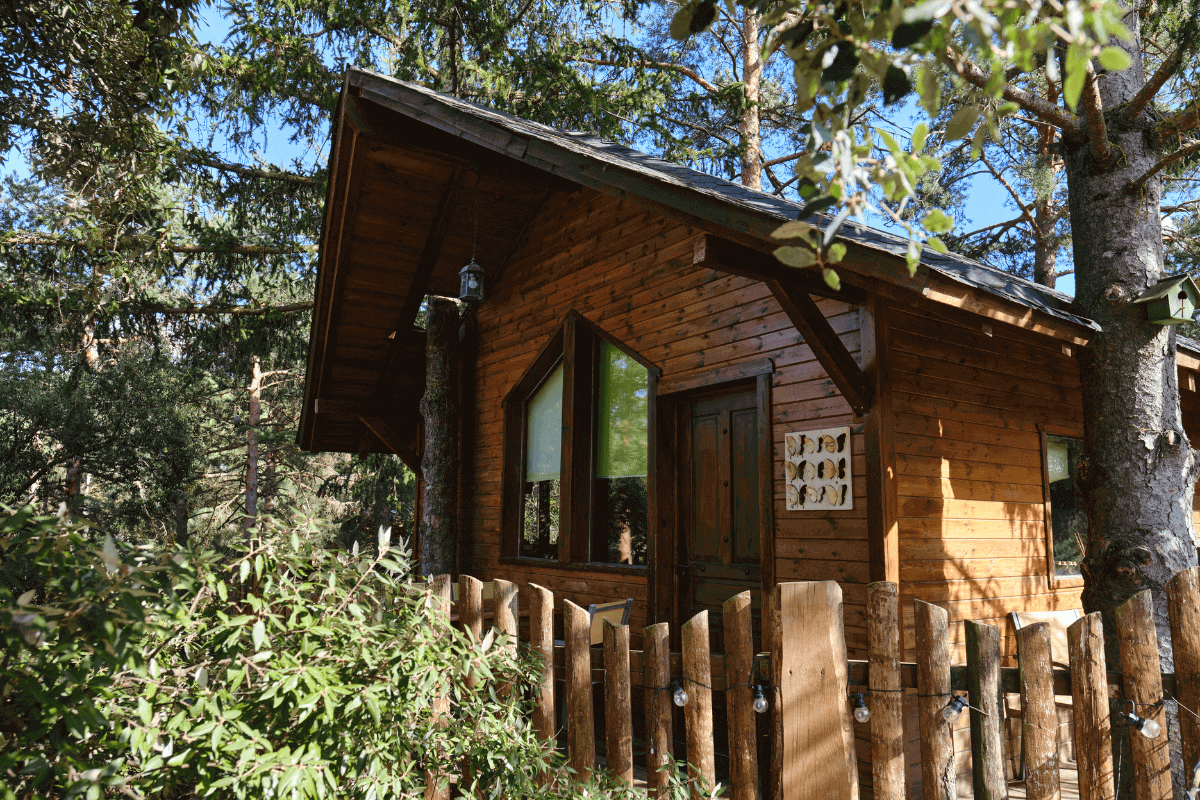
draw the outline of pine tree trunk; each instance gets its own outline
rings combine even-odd
[[[246,540],[250,540],[257,515],[258,493],[259,445],[258,429],[260,420],[262,374],[259,356],[255,355],[252,359],[252,378],[249,387],[249,405],[247,437],[245,512],[244,527]]]
[[[1192,523],[1192,501],[1197,462],[1181,423],[1173,327],[1148,323],[1145,306],[1130,303],[1163,275],[1163,257],[1159,207],[1162,182],[1152,179],[1143,195],[1130,195],[1125,186],[1152,166],[1161,155],[1146,131],[1152,121],[1146,113],[1127,130],[1109,129],[1109,140],[1116,146],[1111,164],[1099,165],[1084,142],[1064,141],[1079,311],[1103,326],[1080,355],[1085,426],[1084,461],[1081,468],[1088,518],[1087,552],[1083,561],[1085,611],[1103,611],[1108,665],[1117,670],[1114,609],[1139,590],[1152,590],[1162,669],[1173,668],[1164,584],[1177,572],[1198,563]],[[1131,99],[1144,81],[1137,12],[1125,16],[1136,40],[1126,45],[1134,65],[1124,72],[1101,75],[1099,85],[1104,109],[1114,109]]]
[[[746,105],[742,112],[739,131],[742,145],[742,159],[741,184],[747,187],[760,190],[762,171],[760,127],[760,88],[762,65],[760,54],[758,18],[754,6],[743,7],[742,42],[743,79]]]
[[[425,425],[425,445],[421,463],[424,487],[419,536],[419,570],[422,575],[457,574],[458,444],[457,364],[456,360],[459,319],[457,304],[450,300],[430,297],[426,327],[426,389],[419,406]]]

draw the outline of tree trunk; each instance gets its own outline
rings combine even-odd
[[[422,575],[457,574],[458,453],[457,354],[459,318],[457,304],[449,299],[430,297],[426,325],[426,387],[420,405],[425,428],[425,445],[421,464],[424,486],[419,541],[419,569]]]
[[[244,525],[245,537],[248,541],[251,537],[257,516],[259,444],[258,428],[260,420],[262,374],[259,356],[255,355],[252,359],[252,377],[249,389],[249,406],[247,436],[245,513]]]
[[[742,146],[742,159],[741,182],[746,187],[760,190],[762,172],[760,126],[760,83],[762,71],[759,42],[759,30],[757,13],[752,5],[743,8],[742,34],[743,81],[746,105],[742,112],[739,132]]]
[[[1117,670],[1119,655],[1115,641],[1114,609],[1137,591],[1149,587],[1153,595],[1162,669],[1171,669],[1170,631],[1163,587],[1175,573],[1197,563],[1192,520],[1192,500],[1197,463],[1181,423],[1173,327],[1148,323],[1145,306],[1130,303],[1163,275],[1163,258],[1159,208],[1162,181],[1155,177],[1140,195],[1129,194],[1125,186],[1153,165],[1162,154],[1149,138],[1150,116],[1144,113],[1129,129],[1108,131],[1115,155],[1110,164],[1100,165],[1084,142],[1064,140],[1077,286],[1076,309],[1103,326],[1080,355],[1085,426],[1084,461],[1080,470],[1088,515],[1087,551],[1081,568],[1086,582],[1082,600],[1086,611],[1103,611],[1107,663]],[[1144,80],[1137,12],[1125,16],[1136,39],[1125,46],[1134,64],[1125,72],[1102,75],[1098,82],[1104,109],[1113,109],[1132,98]]]

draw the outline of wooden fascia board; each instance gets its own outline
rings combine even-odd
[[[1200,371],[1200,358],[1182,351],[1176,348],[1176,362],[1178,367],[1194,371]]]
[[[857,415],[861,416],[867,412],[871,405],[871,391],[864,373],[810,296],[802,289],[774,279],[766,282],[779,304],[843,396]]]
[[[999,298],[972,287],[932,273],[928,284],[922,291],[922,296],[932,302],[964,310],[973,314],[1085,347],[1096,331],[1069,321],[1054,317],[1032,308]]]

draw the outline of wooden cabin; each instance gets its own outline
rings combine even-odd
[[[961,257],[925,252],[914,275],[905,266],[906,239],[851,224],[840,233],[848,248],[835,291],[815,271],[786,268],[773,257],[775,228],[797,217],[797,205],[588,135],[560,132],[403,82],[352,69],[347,74],[336,116],[300,441],[309,452],[395,452],[419,473],[425,337],[414,324],[425,295],[459,296],[459,270],[474,258],[485,270],[485,298],[466,313],[461,353],[461,569],[480,578],[535,582],[583,605],[633,597],[632,631],[656,620],[677,623],[748,588],[756,597],[780,580],[835,579],[844,591],[848,647],[860,657],[865,647],[865,586],[872,580],[898,581],[905,601],[917,598],[947,607],[951,621],[990,620],[1002,628],[1005,652],[1014,652],[1007,613],[1078,607],[1081,586],[1072,452],[1084,429],[1077,357],[1098,326],[1069,312],[1070,297]],[[1187,343],[1179,348],[1185,419],[1190,437],[1200,437],[1199,350]],[[905,619],[904,645],[912,647],[911,611]],[[962,661],[962,624],[952,636]]]

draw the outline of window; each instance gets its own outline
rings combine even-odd
[[[505,440],[502,485],[502,535],[505,556],[575,562],[643,565],[647,564],[649,415],[651,394],[658,370],[573,311],[505,399]]]
[[[1077,471],[1082,451],[1082,440],[1048,434],[1045,438],[1045,471],[1047,484],[1049,545],[1052,568],[1051,574],[1056,577],[1080,576],[1080,563],[1084,555],[1087,532],[1087,519],[1079,484]]]

